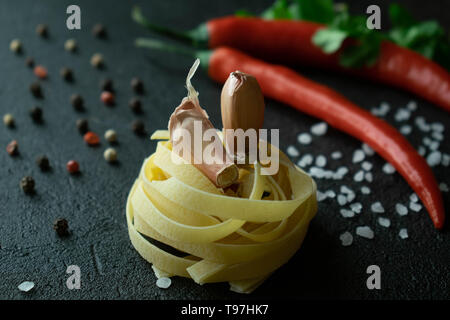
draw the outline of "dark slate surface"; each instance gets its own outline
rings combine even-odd
[[[127,1],[43,1],[7,0],[0,3],[0,72],[0,113],[13,112],[18,126],[13,130],[0,126],[0,144],[3,149],[10,140],[17,139],[20,145],[20,157],[12,158],[3,150],[0,154],[0,275],[0,299],[184,299],[275,298],[402,299],[449,299],[450,236],[447,228],[440,233],[434,229],[425,210],[401,218],[393,211],[397,202],[406,203],[412,191],[398,174],[386,175],[380,170],[384,162],[379,156],[372,157],[374,180],[370,197],[359,194],[356,199],[364,204],[363,213],[352,219],[341,218],[336,201],[327,200],[321,203],[302,248],[289,263],[276,272],[267,282],[250,296],[242,296],[228,291],[227,284],[198,286],[188,279],[175,278],[169,290],[158,290],[150,265],[141,258],[131,245],[127,233],[124,210],[126,197],[144,158],[154,151],[155,143],[135,136],[130,129],[130,123],[135,117],[126,104],[133,95],[128,83],[133,76],[139,76],[145,81],[146,93],[142,98],[145,112],[140,118],[145,121],[148,132],[165,127],[171,111],[185,94],[184,79],[193,59],[135,49],[131,43],[135,37],[151,34],[131,22],[129,15],[131,4]],[[430,122],[439,121],[450,125],[449,114],[431,104],[398,90],[317,70],[305,70],[304,74],[339,91],[364,108],[369,109],[383,101],[390,102],[392,109],[386,120],[398,126],[393,117],[395,110],[415,98],[420,108],[413,116],[422,115]],[[249,1],[244,4],[237,1],[211,1],[140,1],[146,13],[155,21],[182,29],[193,27],[208,18],[232,13],[242,7],[258,11],[272,1]],[[346,163],[352,171],[343,182],[317,181],[320,190],[335,189],[342,183],[359,190],[351,177],[358,167],[351,164],[351,154],[361,143],[330,128],[326,136],[301,149],[302,153],[324,154],[328,156],[335,150],[343,150],[344,160],[329,162],[331,169]],[[307,130],[317,121],[273,101],[267,101],[266,128],[281,128],[281,147],[296,143],[296,134]],[[78,117],[88,117],[92,130],[102,134],[107,128],[114,128],[119,134],[119,165],[111,166],[102,159],[102,152],[108,145],[104,140],[98,148],[87,147],[74,126]],[[216,126],[220,124],[219,100],[220,86],[209,80],[204,72],[199,72],[193,81],[203,103]],[[420,18],[438,17],[448,27],[449,1],[405,1]],[[35,100],[28,91],[28,86],[34,79],[32,72],[24,66],[25,56],[30,56],[49,69],[49,79],[42,82],[45,99]],[[99,101],[98,81],[107,76],[113,78],[116,89],[117,104],[109,109]],[[80,4],[82,11],[82,31],[69,31],[65,28],[66,6],[73,3]],[[366,267],[373,264],[380,265],[382,272],[382,290],[372,292],[366,288]],[[82,290],[69,291],[65,286],[67,265],[79,264],[82,274]],[[58,217],[67,217],[73,234],[68,239],[59,239],[52,230],[52,221]],[[378,215],[370,212],[370,203],[378,200],[382,202],[392,223],[388,230],[376,223]],[[24,195],[18,186],[21,176],[33,174],[37,185],[37,194],[31,197]],[[76,113],[68,102],[70,94],[80,92],[86,100],[86,113]],[[40,125],[32,124],[27,111],[34,105],[40,105],[44,110],[45,122]],[[88,62],[93,52],[104,53],[107,68],[102,71],[93,69]],[[41,153],[48,154],[53,170],[42,174],[33,161]],[[96,21],[107,25],[108,36],[106,40],[93,39],[90,30]],[[65,172],[65,164],[70,158],[80,161],[82,174],[75,177]],[[354,235],[358,225],[370,225],[376,233],[372,241]],[[24,46],[24,55],[16,56],[7,49],[11,38],[21,38]],[[76,76],[73,84],[64,83],[58,75],[61,66],[72,67]],[[71,36],[79,42],[79,51],[73,55],[63,50],[64,41]],[[46,40],[37,37],[34,30],[37,24],[44,22],[50,26],[50,37]],[[338,236],[348,229],[355,237],[352,247],[342,247]],[[19,293],[17,285],[26,280],[35,281],[36,289],[28,294]],[[439,180],[450,183],[449,169],[439,166],[433,169]],[[416,128],[408,138],[416,147],[420,144],[423,135]],[[360,12],[375,1],[353,1],[355,10]],[[401,240],[398,235],[400,228],[408,228],[409,239]],[[448,140],[441,144],[441,151],[450,153]],[[446,208],[450,207],[448,192],[445,201]],[[385,15],[387,6],[381,5]]]

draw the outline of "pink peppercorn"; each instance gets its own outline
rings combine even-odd
[[[108,91],[103,91],[101,94],[101,100],[104,104],[109,105],[113,105],[115,101],[115,97],[114,94]]]
[[[71,160],[67,163],[66,167],[68,172],[72,174],[77,173],[79,170],[79,166],[78,162],[74,161],[75,160]]]

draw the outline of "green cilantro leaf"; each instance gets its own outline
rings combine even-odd
[[[345,31],[334,29],[324,28],[326,29],[322,29],[315,33],[312,39],[313,43],[322,49],[325,53],[330,54],[335,52],[341,47],[342,43],[348,35]]]

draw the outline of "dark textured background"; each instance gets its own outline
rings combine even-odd
[[[450,299],[450,236],[448,225],[442,233],[435,230],[425,210],[400,218],[394,211],[395,202],[406,203],[412,190],[398,174],[386,175],[380,170],[384,162],[378,155],[373,157],[375,180],[370,186],[373,194],[356,198],[364,204],[364,212],[351,219],[341,218],[337,202],[329,200],[320,203],[319,210],[300,251],[249,297],[229,292],[227,284],[198,285],[187,279],[175,278],[169,290],[157,289],[150,265],[142,259],[129,242],[125,219],[125,200],[144,158],[153,152],[156,144],[147,138],[136,137],[129,128],[134,116],[126,105],[133,94],[128,84],[133,76],[140,76],[145,82],[146,94],[142,97],[145,113],[142,117],[149,133],[158,128],[165,128],[171,112],[185,94],[184,79],[193,59],[136,49],[132,43],[134,38],[151,34],[133,23],[130,18],[131,1],[49,1],[1,0],[0,5],[0,113],[13,112],[18,126],[13,130],[0,125],[0,145],[3,149],[11,139],[17,139],[20,145],[20,157],[12,158],[2,149],[0,153],[0,299],[173,299],[282,298],[395,299]],[[366,110],[386,100],[394,110],[415,98],[420,107],[413,115],[424,115],[429,122],[440,121],[450,126],[449,114],[410,94],[394,89],[317,70],[300,70],[306,75],[339,91]],[[272,1],[177,1],[140,1],[147,16],[160,23],[179,28],[190,28],[209,18],[233,13],[236,9],[245,8],[258,12]],[[357,166],[351,166],[351,153],[361,145],[358,141],[330,128],[326,136],[301,149],[301,153],[328,154],[339,149],[345,153],[344,159],[332,162],[331,167],[346,164],[352,169],[343,182],[317,181],[320,190],[332,188],[337,191],[341,182],[359,191],[352,178]],[[317,121],[273,101],[267,101],[265,127],[281,129],[281,147],[296,143],[296,134],[307,130]],[[107,165],[102,156],[106,141],[98,148],[88,148],[74,126],[78,117],[88,117],[92,129],[102,135],[107,128],[115,128],[121,143],[117,146],[120,162],[115,166]],[[202,102],[216,125],[220,126],[219,96],[221,87],[209,80],[201,70],[193,80]],[[419,1],[403,1],[420,19],[437,18],[449,29],[449,1]],[[45,99],[36,101],[27,90],[34,78],[32,72],[24,66],[25,56],[33,56],[36,62],[48,67],[49,79],[42,82]],[[113,77],[118,104],[110,109],[99,101],[98,81],[105,76]],[[70,31],[65,28],[66,6],[73,3],[80,4],[82,12],[82,31]],[[366,287],[366,267],[372,264],[380,265],[382,272],[382,290],[369,291]],[[82,274],[82,290],[69,291],[65,286],[67,265],[80,265]],[[387,230],[376,223],[378,215],[370,212],[370,203],[381,200],[393,225]],[[73,234],[67,239],[59,239],[51,228],[55,217],[66,217]],[[37,193],[34,197],[25,196],[19,187],[20,178],[30,173],[35,178]],[[83,114],[77,114],[68,103],[69,97],[74,92],[82,93],[88,110]],[[45,122],[41,125],[32,124],[27,110],[36,104],[43,106]],[[107,68],[101,72],[89,66],[89,59],[94,52],[104,53]],[[50,173],[41,173],[33,160],[41,153],[47,154],[53,168]],[[387,1],[351,1],[353,11],[363,13],[368,4],[380,3],[385,20]],[[109,36],[107,40],[93,39],[90,28],[97,22],[105,23]],[[65,172],[65,164],[70,158],[80,161],[82,175],[74,177]],[[61,66],[73,67],[76,81],[71,85],[61,80],[58,73]],[[372,241],[354,235],[357,225],[369,225],[376,233]],[[17,57],[7,49],[12,38],[21,38],[25,53]],[[63,50],[63,43],[69,36],[78,40],[79,51],[74,55]],[[51,36],[46,40],[39,38],[34,31],[37,23],[48,23]],[[355,236],[351,247],[341,247],[339,235],[347,229]],[[36,288],[28,294],[20,293],[16,286],[26,280],[35,281]],[[438,166],[433,169],[439,180],[450,183],[448,168]],[[415,128],[408,139],[417,147],[422,137]],[[397,232],[403,227],[408,229],[409,238],[401,241]],[[443,141],[440,150],[450,154],[449,142]],[[396,125],[392,110],[386,120]],[[447,192],[445,207],[450,208]]]

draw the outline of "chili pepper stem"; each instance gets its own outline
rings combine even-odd
[[[179,31],[155,24],[146,19],[142,13],[141,9],[136,5],[132,10],[131,16],[134,21],[150,30],[162,35],[167,36],[173,39],[180,40],[188,43],[196,47],[203,48],[207,48],[209,36],[206,24],[201,24],[196,28],[192,30],[188,31]]]
[[[142,47],[159,50],[163,51],[176,53],[185,55],[186,56],[198,58],[200,60],[200,64],[206,71],[209,66],[209,62],[212,52],[213,51],[207,50],[195,50],[173,45],[167,44],[163,42],[154,39],[146,38],[137,38],[134,44],[138,47]]]

